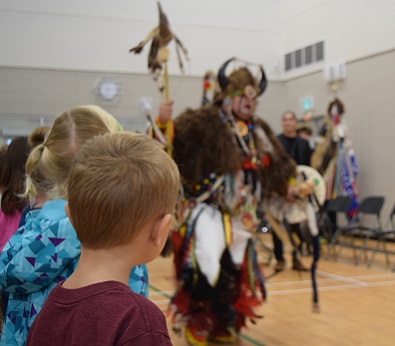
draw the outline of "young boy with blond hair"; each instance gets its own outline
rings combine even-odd
[[[95,137],[83,145],[76,157],[68,179],[68,201],[66,211],[76,231],[81,244],[81,254],[79,262],[75,270],[67,280],[59,283],[51,292],[34,322],[28,334],[27,345],[53,345],[61,343],[67,345],[171,345],[164,316],[157,306],[146,298],[132,292],[127,286],[131,268],[140,264],[150,262],[159,255],[166,241],[172,220],[172,215],[178,195],[179,185],[179,172],[173,160],[151,139],[143,135],[123,132],[107,134]]]

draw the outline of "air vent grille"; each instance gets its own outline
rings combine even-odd
[[[306,66],[323,61],[325,55],[324,44],[324,40],[317,43],[297,50],[296,50],[285,55],[285,71],[287,72]]]

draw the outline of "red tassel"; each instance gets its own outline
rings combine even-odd
[[[244,160],[243,165],[242,163],[242,168],[245,169],[250,169],[257,170],[257,167],[255,163],[254,165],[248,157],[247,156]]]
[[[271,166],[269,165],[271,164],[269,155],[266,154],[262,157],[261,162],[264,168]]]
[[[179,289],[173,297],[170,304],[169,309],[170,310],[175,307],[175,309],[174,309],[176,313],[187,314],[189,309],[190,303],[190,295],[184,291]]]
[[[258,279],[253,278],[254,274],[252,270],[252,260],[249,255],[250,251],[246,251],[243,263],[241,267],[240,280],[238,292],[238,296],[236,300],[233,304],[234,308],[238,312],[237,325],[237,329],[239,330],[243,327],[245,327],[245,317],[248,317],[254,324],[256,319],[261,317],[255,314],[253,308],[257,307],[263,303],[263,297],[260,293],[256,293],[261,291],[258,289],[259,285]]]

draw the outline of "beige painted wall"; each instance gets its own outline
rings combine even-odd
[[[55,116],[61,112],[77,105],[90,104],[98,104],[116,117],[124,125],[127,130],[144,130],[146,123],[146,118],[141,111],[140,102],[141,98],[151,98],[153,102],[153,115],[157,114],[159,105],[163,98],[152,79],[149,75],[74,71],[19,68],[0,67],[0,129],[4,129],[25,132],[38,126],[42,117],[45,124],[50,123]],[[202,94],[202,79],[195,77],[187,77],[169,76],[170,89],[169,96],[174,101],[174,114],[176,115],[188,107],[194,108],[200,105]],[[257,113],[269,119],[274,117],[281,112],[284,104],[284,84],[280,82],[271,82],[266,93],[261,97]],[[109,75],[120,83],[121,94],[117,102],[111,103],[102,103],[96,91],[98,80]]]
[[[376,194],[386,195],[386,202],[383,212],[385,218],[395,202],[395,160],[393,155],[395,124],[395,49],[372,57],[347,63],[347,79],[339,84],[338,97],[344,102],[346,110],[346,119],[350,132],[360,170],[358,180],[358,185],[360,197]],[[324,83],[322,71],[310,75],[285,82],[285,103],[288,107],[297,111],[300,109],[300,98],[305,95],[314,95],[316,114],[325,114],[327,106],[332,99],[333,95],[329,85]]]
[[[123,94],[116,105],[101,104],[95,90],[96,82],[107,73],[74,71],[8,68],[0,68],[0,129],[19,129],[24,133],[39,125],[40,116],[44,117],[44,123],[50,123],[55,115],[66,109],[82,104],[99,104],[117,117],[127,130],[141,130],[145,128],[146,121],[139,108],[140,97],[152,97],[154,104],[153,113],[156,114],[161,98],[150,76],[138,74],[110,74],[119,80]],[[347,63],[347,79],[339,85],[338,96],[344,101],[346,108],[346,118],[354,145],[360,172],[358,179],[359,192],[361,197],[373,194],[382,194],[386,196],[386,203],[383,215],[386,216],[395,201],[395,185],[392,181],[395,174],[395,161],[392,156],[393,135],[395,124],[395,50],[368,58]],[[267,91],[259,100],[257,114],[265,118],[276,132],[280,131],[280,115],[286,109],[293,109],[300,115],[300,97],[311,94],[314,98],[316,114],[324,114],[328,104],[333,98],[330,86],[326,84],[321,71],[309,75],[284,82],[270,82]],[[187,107],[198,107],[201,95],[201,79],[194,77],[172,77],[170,79],[170,97],[175,100],[175,115]]]

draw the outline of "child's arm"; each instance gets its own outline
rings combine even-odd
[[[59,220],[46,223],[41,223],[32,229],[25,230],[24,228],[19,229],[12,237],[0,255],[0,280],[1,288],[7,292],[28,293],[37,291],[50,284],[56,280],[59,281],[59,275],[72,263],[77,261],[80,254],[80,243],[75,232],[68,219],[66,218]]]

